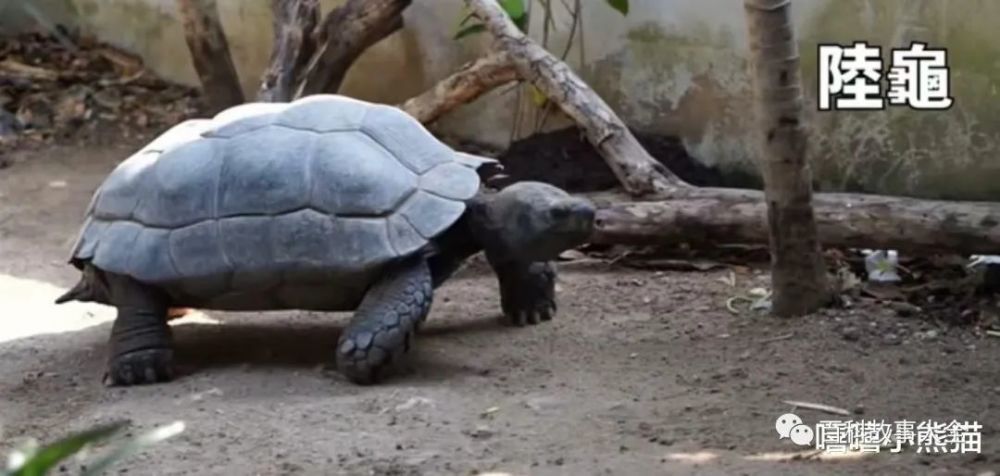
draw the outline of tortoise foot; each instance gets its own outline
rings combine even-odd
[[[415,329],[405,331],[397,326],[394,328],[385,328],[376,334],[369,332],[344,333],[338,345],[336,360],[338,370],[351,382],[361,385],[371,385],[384,379],[389,372],[402,357],[411,348]]]
[[[508,324],[516,326],[534,325],[550,320],[555,316],[557,309],[555,298],[555,282],[556,274],[553,265],[547,262],[535,262],[523,267],[518,266],[504,267],[497,270],[500,282],[501,298],[501,303],[505,319]]]
[[[134,351],[115,356],[110,360],[104,381],[107,386],[127,386],[167,382],[173,379],[173,350],[163,348],[159,349],[147,349]]]

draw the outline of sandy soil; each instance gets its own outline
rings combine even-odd
[[[765,272],[739,272],[735,289],[721,279],[729,270],[690,273],[639,271],[586,260],[561,264],[560,313],[552,323],[519,330],[498,325],[499,302],[495,280],[477,260],[441,289],[409,366],[400,376],[379,386],[355,387],[326,368],[337,334],[347,316],[296,312],[232,314],[209,312],[174,321],[183,376],[170,384],[132,388],[105,388],[100,382],[112,311],[106,307],[78,304],[55,306],[50,301],[78,277],[64,262],[92,191],[112,166],[132,150],[57,147],[20,156],[0,174],[0,449],[5,453],[25,436],[47,441],[88,425],[120,418],[132,419],[134,432],[178,420],[186,422],[185,433],[116,467],[123,474],[468,474],[491,472],[518,474],[973,474],[1000,466],[1000,339],[977,336],[963,328],[940,328],[875,307],[833,310],[789,323],[759,315],[734,316],[722,306],[727,297],[767,282]],[[800,408],[795,411],[809,425],[823,419],[977,421],[982,424],[982,454],[918,454],[915,447],[858,458],[773,460],[807,449],[778,438],[774,419],[793,408],[783,400],[802,400],[844,407],[855,413],[847,418]],[[73,461],[62,468],[73,474],[81,463]]]

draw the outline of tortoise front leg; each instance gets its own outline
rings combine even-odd
[[[555,285],[556,271],[553,262],[541,261],[528,263],[511,262],[503,263],[491,263],[498,277],[501,299],[501,306],[507,322],[516,326],[532,325],[551,320],[557,311],[555,295]]]
[[[142,284],[128,277],[105,273],[112,300],[117,309],[117,317],[113,324],[109,341],[110,352],[105,383],[114,386],[126,386],[170,381],[173,377],[173,349],[171,332],[167,323],[168,301],[157,289]]]
[[[391,367],[410,349],[414,335],[429,312],[432,301],[432,277],[427,261],[422,257],[415,257],[387,272],[366,294],[351,320],[339,338],[336,359],[338,369],[351,381],[357,384],[370,384],[380,380]]]

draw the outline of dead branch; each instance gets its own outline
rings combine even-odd
[[[410,4],[412,0],[348,0],[347,3],[333,10],[324,20],[318,35],[318,48],[302,75],[303,81],[296,92],[295,97],[321,93],[336,93],[352,64],[368,48],[400,29],[403,24],[402,13]]]
[[[623,122],[602,99],[565,64],[521,32],[495,0],[466,0],[467,5],[485,24],[490,33],[496,38],[498,47],[510,56],[521,77],[535,85],[540,91],[553,101],[583,129],[591,143],[598,149],[627,191],[634,196],[656,194],[689,186],[679,178],[656,161],[638,142]]]
[[[228,44],[220,20],[215,0],[177,0],[186,40],[192,59],[194,67],[200,79],[208,113],[213,114],[226,108],[244,103],[244,97],[238,75],[232,60]]]
[[[6,76],[14,77],[26,80],[37,81],[54,81],[60,79],[60,72],[40,67],[29,65],[10,59],[0,60],[0,72]]]
[[[455,73],[441,81],[424,93],[408,100],[399,107],[423,123],[431,123],[454,108],[473,101],[482,95],[501,85],[518,80],[518,75],[508,55],[502,52],[495,52],[464,65]]]
[[[970,254],[1000,254],[1000,203],[939,201],[874,195],[821,193],[814,196],[814,204],[819,240],[827,246],[886,249],[926,253],[951,252]],[[626,203],[611,203],[600,208],[595,222],[594,242],[639,245],[662,245],[682,242],[709,244],[752,243],[768,243],[767,208],[762,192],[749,190],[698,188],[697,197]]]
[[[292,100],[295,88],[303,69],[316,48],[313,34],[319,21],[319,0],[272,0],[272,5],[274,40],[268,68],[263,75],[257,99],[264,102],[282,102]]]

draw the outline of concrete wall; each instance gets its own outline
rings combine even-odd
[[[990,40],[1000,17],[1000,1],[985,0],[796,0],[793,6],[814,141],[814,171],[824,190],[859,190],[929,197],[1000,200],[1000,109],[996,100],[1000,71],[1000,44]],[[571,64],[633,127],[681,136],[696,158],[738,174],[754,175],[754,129],[746,64],[747,42],[742,0],[631,0],[632,11],[626,19],[599,0],[584,0],[584,47],[574,46],[568,55]],[[815,95],[817,80],[817,43],[863,40],[888,48],[913,38],[948,47],[955,107],[945,112],[923,112],[897,108],[876,112],[817,112]],[[406,28],[367,52],[349,73],[343,92],[365,99],[396,103],[421,91],[488,47],[488,37],[455,41],[451,39],[460,14],[460,0],[417,0],[405,13]],[[172,0],[48,0],[35,3],[59,17],[70,17],[108,41],[140,53],[157,72],[174,80],[196,84]],[[233,53],[246,90],[252,94],[269,55],[271,30],[268,0],[218,0]],[[447,132],[503,145],[511,138],[516,94],[493,94],[443,119],[436,127]],[[567,11],[556,9],[558,30],[550,37],[552,51],[563,52],[569,21]],[[541,38],[540,15],[536,15],[531,30],[534,37]],[[523,136],[532,127],[526,119],[520,127]],[[342,2],[322,1],[325,11]],[[566,124],[549,120],[550,128]]]

